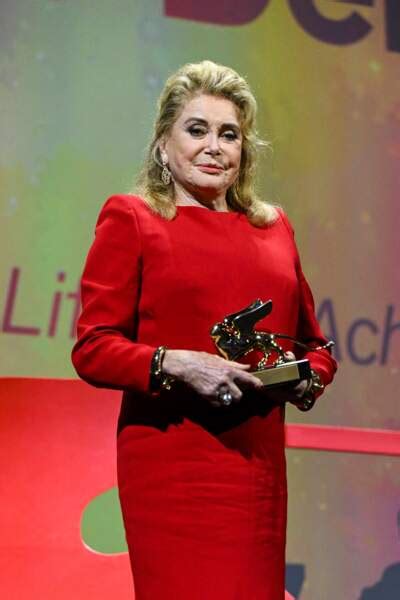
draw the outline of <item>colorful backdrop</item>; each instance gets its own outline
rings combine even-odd
[[[69,359],[79,302],[78,280],[98,212],[107,195],[128,190],[140,165],[153,119],[156,99],[167,76],[183,63],[208,58],[232,66],[247,77],[259,101],[259,132],[274,148],[262,158],[259,186],[263,196],[284,206],[295,228],[304,267],[315,294],[318,316],[327,335],[335,340],[340,369],[335,384],[308,415],[288,409],[289,422],[395,431],[399,426],[400,348],[399,200],[400,170],[400,3],[396,0],[259,0],[237,1],[131,0],[100,1],[46,0],[3,0],[0,5],[0,112],[3,132],[0,138],[0,204],[1,224],[0,311],[1,377],[45,377],[55,379],[75,377]],[[385,600],[393,598],[400,579],[398,514],[400,510],[399,461],[392,452],[342,453],[289,449],[288,454],[289,488],[288,586],[300,600]],[[6,565],[15,565],[22,548],[36,549],[27,523],[21,524],[20,490],[10,468],[6,484],[15,504],[10,520],[19,534],[13,546],[0,541],[0,554]],[[8,432],[0,446],[24,474],[22,456],[13,457],[9,426],[23,414],[23,404],[10,402],[13,385],[3,384],[3,428]],[[111,524],[119,522],[114,494],[101,496],[108,488],[93,480],[92,501],[105,501]],[[122,534],[111,543],[119,524],[106,530],[96,551],[124,552]],[[100,397],[94,408],[99,420],[99,436],[114,435],[114,417],[104,421],[107,410]],[[31,443],[44,434],[47,413],[45,402],[30,424]],[[56,481],[50,479],[42,463],[38,482],[46,503],[48,484],[60,492],[63,485],[60,465]],[[14,598],[54,598],[18,587],[14,580]],[[71,587],[71,598],[89,598],[87,588]],[[69,568],[74,569],[75,552],[70,552]],[[82,551],[91,551],[82,534]],[[105,519],[101,509],[92,523]],[[49,438],[47,453],[51,453],[55,441]],[[59,433],[62,441],[63,423],[60,412]],[[61,535],[59,545],[69,546]]]

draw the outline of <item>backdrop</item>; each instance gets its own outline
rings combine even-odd
[[[274,149],[263,157],[258,185],[264,197],[283,205],[294,225],[304,268],[314,291],[319,319],[327,336],[336,340],[335,354],[340,366],[335,383],[311,413],[304,415],[290,408],[287,420],[317,425],[395,430],[399,423],[400,292],[398,192],[400,181],[400,3],[396,0],[272,0],[222,1],[148,0],[82,1],[62,0],[3,0],[0,5],[0,113],[3,121],[0,142],[0,199],[2,254],[0,273],[1,376],[13,377],[75,378],[69,359],[79,304],[78,281],[99,209],[109,194],[128,191],[138,170],[151,129],[156,99],[167,76],[183,63],[207,58],[230,65],[246,76],[259,101],[259,131]],[[386,454],[328,453],[288,450],[290,507],[289,512],[288,565],[298,565],[296,595],[303,600],[393,598],[400,578],[398,515],[400,508],[398,459]],[[97,407],[100,420],[105,409],[100,400]],[[93,488],[93,499],[102,492]]]

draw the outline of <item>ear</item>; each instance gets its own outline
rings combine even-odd
[[[162,164],[165,165],[168,163],[168,156],[166,148],[166,140],[163,136],[159,141],[158,144],[159,152]]]

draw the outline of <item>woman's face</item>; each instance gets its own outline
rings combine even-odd
[[[177,202],[181,191],[193,198],[205,201],[225,200],[226,192],[236,179],[238,175],[240,166],[242,146],[242,138],[236,106],[229,99],[202,94],[191,99],[185,106],[174,124],[168,137],[159,144],[162,158],[166,160],[174,181]]]

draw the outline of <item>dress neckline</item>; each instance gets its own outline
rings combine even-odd
[[[211,219],[227,220],[231,219],[230,223],[234,220],[247,223],[251,225],[245,213],[237,211],[218,211],[209,209],[205,207],[194,205],[176,205],[177,214],[188,214],[192,212],[198,215],[203,215],[207,219],[209,214]],[[262,229],[268,229],[272,228],[282,220],[281,212],[278,208],[278,217],[273,221],[265,224],[260,227]],[[253,228],[258,226],[252,225]]]
[[[189,211],[194,210],[200,211],[205,214],[210,213],[208,214],[217,215],[215,214],[222,215],[240,215],[245,214],[237,211],[222,211],[212,210],[208,208],[200,206],[194,205],[176,205],[177,210],[179,213],[182,209],[186,210],[189,209]]]

